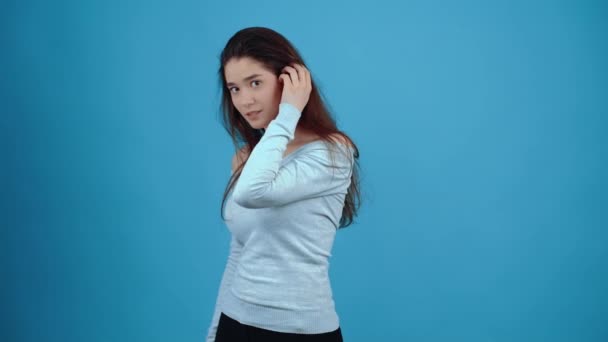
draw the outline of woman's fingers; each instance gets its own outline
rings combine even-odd
[[[296,67],[299,71],[300,79],[302,85],[307,89],[312,88],[311,83],[311,78],[309,70],[304,66],[302,65],[296,65]]]
[[[304,65],[294,64],[286,66],[282,69],[282,74],[279,75],[279,78],[283,84],[283,89],[281,99],[281,103],[289,103],[293,105],[301,112],[303,111],[309,99],[312,88],[310,74]]]
[[[311,89],[311,78],[310,73],[307,68],[300,64],[295,63],[289,66],[285,66],[283,70],[289,73],[292,83],[295,87],[299,86],[303,86],[307,88],[310,87]]]
[[[282,74],[280,74],[278,78],[283,82],[283,85],[286,85],[287,83],[291,83],[290,76],[288,74],[284,73]]]
[[[306,76],[305,74],[306,72],[303,66],[299,64],[293,64],[294,69],[296,69],[298,76],[299,81],[299,85],[305,85],[306,80]]]
[[[300,83],[298,74],[297,70],[293,67],[290,66],[286,66],[282,69],[287,72],[288,72],[292,83],[294,87],[297,87],[299,84]]]

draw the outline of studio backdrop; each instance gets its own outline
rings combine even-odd
[[[232,33],[249,26],[267,26],[286,36],[300,50],[339,127],[355,141],[360,151],[362,207],[353,225],[337,233],[329,267],[333,293],[345,341],[607,341],[608,272],[607,114],[608,7],[603,1],[304,1],[9,1],[2,4],[0,66],[2,218],[0,229],[2,341],[94,341],[203,341],[209,326],[231,238],[220,216],[221,199],[229,176],[234,146],[220,123],[219,53]]]

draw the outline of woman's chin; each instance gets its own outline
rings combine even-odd
[[[265,127],[265,125],[259,122],[251,122],[249,123],[252,128],[257,130],[262,129],[266,128]]]

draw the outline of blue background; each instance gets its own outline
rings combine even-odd
[[[1,37],[2,169],[1,289],[2,341],[202,341],[206,335],[229,247],[229,234],[219,215],[221,197],[229,175],[233,147],[219,120],[218,55],[229,37],[246,26],[266,26],[281,32],[301,51],[340,125],[360,146],[364,203],[356,224],[337,234],[330,270],[336,304],[345,341],[608,341],[608,197],[606,161],[608,98],[608,7],[604,1],[467,1],[341,2],[231,1],[12,1],[5,1],[0,16]]]

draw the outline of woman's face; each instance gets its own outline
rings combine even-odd
[[[282,93],[282,85],[276,75],[268,70],[259,62],[249,57],[243,57],[241,58],[232,58],[224,65],[224,70],[226,82],[226,86],[231,95],[232,102],[237,110],[254,129],[266,128],[273,119],[277,116]]]

